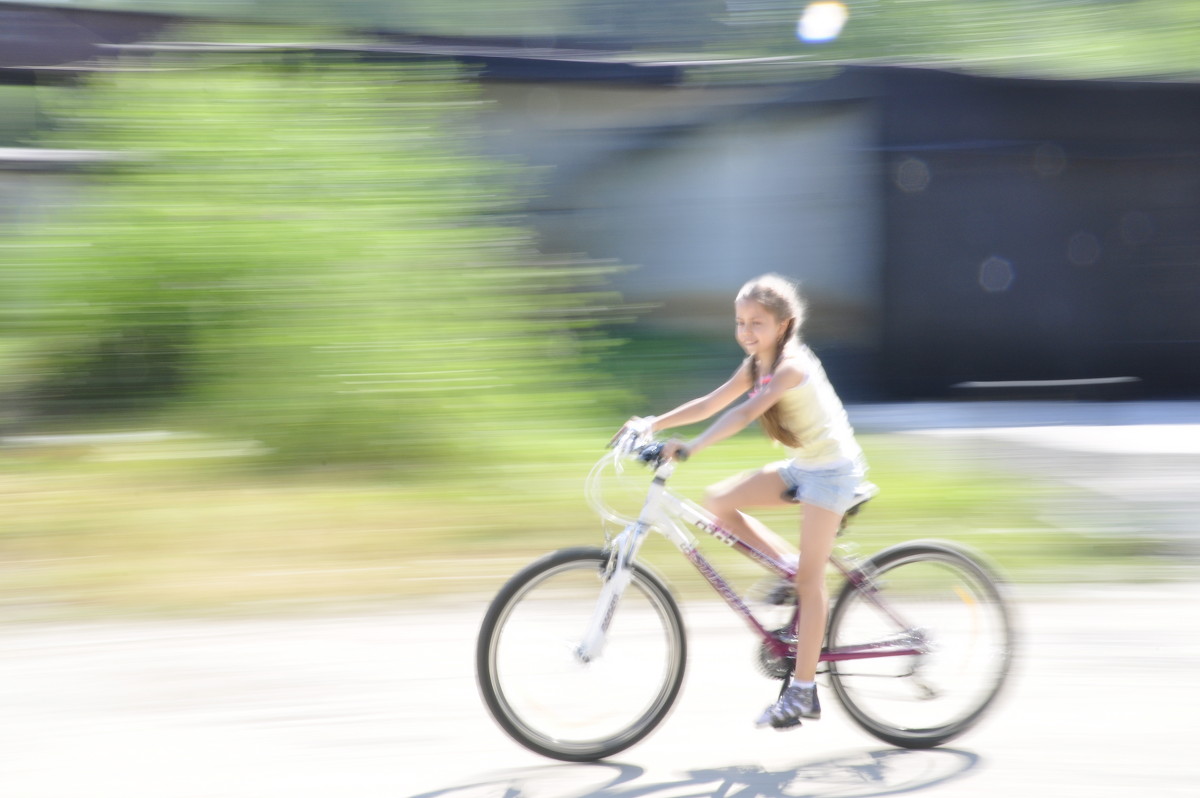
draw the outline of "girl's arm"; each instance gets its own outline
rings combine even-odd
[[[777,369],[770,382],[755,395],[724,413],[706,430],[689,443],[673,439],[667,443],[663,453],[668,458],[683,450],[689,456],[737,433],[754,421],[779,401],[785,392],[801,384],[807,376],[796,366],[784,360]]]
[[[728,406],[740,396],[750,390],[752,385],[748,363],[743,363],[730,379],[709,394],[687,402],[663,415],[654,418],[651,428],[653,432],[683,426],[707,419]]]

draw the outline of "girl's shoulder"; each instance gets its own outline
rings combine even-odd
[[[809,371],[809,364],[805,358],[793,355],[788,355],[777,364],[771,379],[772,384],[778,389],[786,390],[803,384],[807,379]]]

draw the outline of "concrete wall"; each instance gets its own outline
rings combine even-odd
[[[868,101],[815,105],[778,103],[764,90],[691,90],[677,87],[599,88],[592,86],[511,84],[489,87],[490,98],[496,101],[494,146],[500,154],[545,167],[540,194],[531,205],[531,219],[547,252],[580,254],[636,267],[617,279],[617,286],[630,301],[663,304],[654,320],[667,326],[707,328],[728,324],[732,295],[745,279],[772,270],[800,280],[813,308],[810,334],[841,345],[872,346],[877,337],[880,307],[882,207],[874,109]]]

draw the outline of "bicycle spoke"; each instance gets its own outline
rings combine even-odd
[[[610,755],[637,741],[657,725],[670,709],[682,679],[685,651],[682,627],[675,604],[662,585],[638,569],[622,596],[598,657],[581,659],[579,646],[595,613],[603,582],[600,568],[606,556],[597,549],[565,551],[515,577],[492,605],[481,634],[478,652],[481,688],[493,716],[516,741],[548,756],[569,760],[588,760]]]
[[[830,657],[844,657],[828,663],[830,681],[854,721],[876,737],[905,747],[929,747],[953,738],[974,724],[991,702],[1005,679],[1011,655],[1011,631],[1005,606],[990,575],[958,550],[934,544],[907,544],[873,558],[872,596],[849,586],[838,599],[829,626]],[[896,618],[919,621],[920,626],[897,630]]]

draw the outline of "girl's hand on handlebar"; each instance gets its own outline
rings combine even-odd
[[[608,444],[610,448],[616,444],[625,435],[631,432],[642,438],[649,437],[653,432],[653,424],[656,419],[654,416],[640,417],[635,416],[625,422]]]
[[[689,455],[689,449],[687,443],[679,439],[672,438],[665,443],[662,450],[661,457],[663,461],[674,459],[681,462],[686,461]]]

